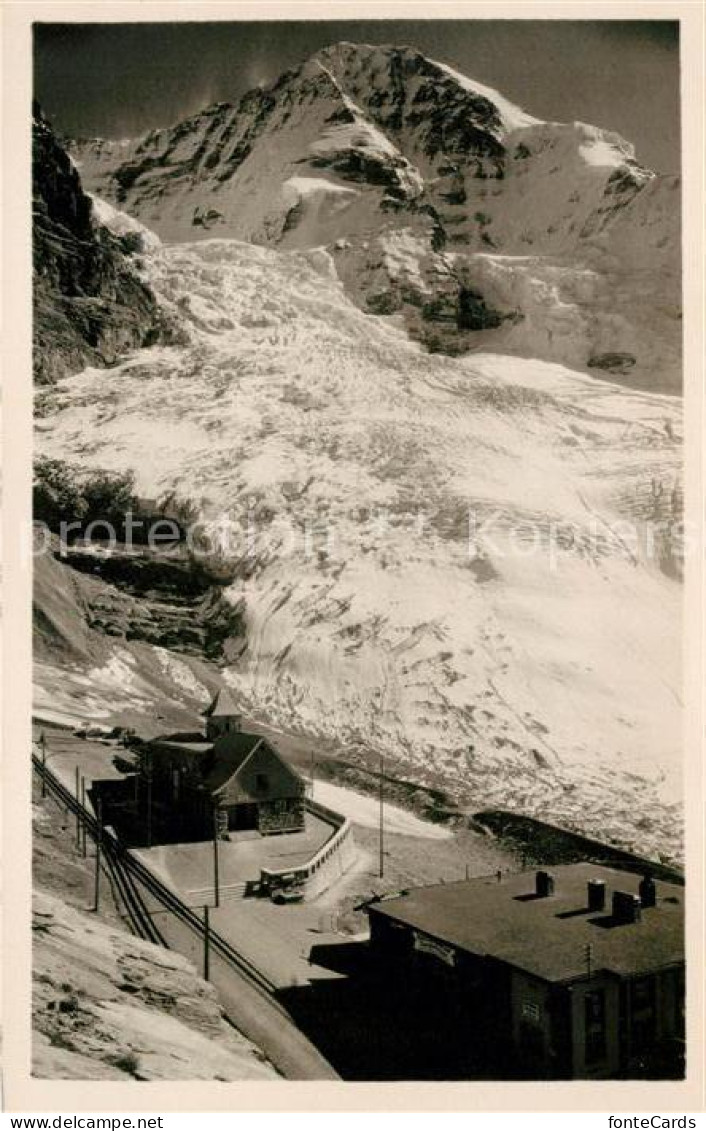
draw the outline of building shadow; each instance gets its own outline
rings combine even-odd
[[[186,819],[183,814],[168,806],[154,800],[150,803],[144,788],[136,774],[122,780],[106,779],[94,780],[88,795],[96,811],[100,801],[103,826],[113,827],[122,844],[128,848],[146,848],[163,844],[175,844],[204,842],[203,829],[197,824]]]
[[[604,929],[612,929],[626,925],[625,920],[610,914],[603,914],[605,915],[595,916],[588,920],[589,923]]]
[[[495,1055],[492,1015],[470,1015],[460,1004],[456,1011],[447,994],[437,993],[435,984],[398,982],[388,970],[372,963],[367,940],[344,943],[315,945],[310,952],[312,961],[339,976],[316,978],[308,984],[283,988],[277,995],[297,1025],[319,1049],[343,1079],[353,1081],[446,1080],[499,1079],[508,1077],[508,1070]]]
[[[347,943],[319,944],[312,946],[310,953],[310,962],[333,972],[346,975],[350,977],[359,977],[367,972],[369,948],[367,941],[356,940]]]

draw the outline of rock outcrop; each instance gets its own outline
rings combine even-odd
[[[94,219],[92,201],[84,191],[78,173],[37,106],[33,118],[33,157],[34,373],[37,384],[48,384],[87,365],[103,366],[112,364],[125,351],[155,341],[160,334],[160,317],[155,298],[129,255],[140,249],[132,241],[117,237]]]
[[[74,846],[65,815],[49,798],[33,806],[33,917],[32,1073],[41,1078],[88,1080],[151,1080],[194,1079],[209,1080],[274,1079],[278,1074],[257,1048],[225,1021],[213,987],[202,980],[189,960],[128,934],[105,890],[100,916],[86,912],[93,881],[91,860],[82,858]]]
[[[233,660],[245,650],[242,608],[224,598],[223,588],[183,557],[170,559],[148,550],[124,552],[118,547],[109,555],[87,549],[64,549],[58,557],[48,550],[35,558],[34,572],[33,616],[35,657],[41,660],[79,663],[103,661],[108,654],[111,642],[150,644],[171,652],[212,661]]]

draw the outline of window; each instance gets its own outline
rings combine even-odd
[[[632,1048],[634,1052],[643,1052],[650,1048],[655,1038],[656,1004],[656,986],[654,977],[647,977],[633,981],[630,987],[631,1016],[632,1020],[631,1037]]]
[[[676,1035],[683,1036],[685,1031],[685,972],[683,968],[674,973],[672,981],[674,993],[674,1031]]]
[[[263,793],[267,792],[268,788],[268,776],[264,773],[257,773],[255,779],[255,787],[258,792]]]
[[[585,1037],[585,1064],[594,1064],[604,1059],[606,1055],[606,1021],[605,992],[602,988],[585,993],[584,999]]]
[[[537,1001],[527,998],[522,1001],[522,1018],[528,1020],[538,1023],[540,1019],[540,1007]]]

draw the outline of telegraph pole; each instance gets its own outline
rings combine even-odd
[[[94,889],[94,911],[98,912],[99,908],[100,892],[100,866],[101,860],[102,830],[102,802],[100,796],[97,797],[97,821],[96,844],[95,866]]]
[[[81,841],[82,855],[85,858],[87,854],[87,835],[85,817],[86,789],[85,786],[85,778],[82,774],[81,779],[81,800],[82,812],[84,816]]]
[[[310,759],[310,768],[311,790],[311,799],[314,800],[315,776],[315,754],[312,748]]]
[[[41,780],[41,796],[43,800],[46,796],[46,740],[44,730],[40,734],[39,743],[41,751],[41,763],[42,767]]]
[[[152,843],[152,760],[151,753],[146,754],[147,786],[147,811],[146,815],[147,831],[147,847],[151,849]]]
[[[210,925],[209,906],[204,904],[203,912],[204,934],[204,941],[203,976],[205,981],[209,981],[210,967],[210,955],[209,951],[210,945]]]
[[[220,907],[219,874],[219,858],[218,841],[219,837],[218,818],[218,808],[214,805],[213,814],[213,832],[214,854],[214,907]]]
[[[80,805],[81,801],[80,786],[80,778],[79,767],[76,765],[75,772],[75,792],[77,804],[76,819],[76,844],[79,849],[81,845],[81,812]]]
[[[384,755],[381,750],[380,757],[379,788],[379,877],[383,879],[384,873]]]

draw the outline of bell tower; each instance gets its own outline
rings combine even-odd
[[[209,741],[215,741],[224,734],[239,732],[241,728],[242,718],[234,702],[230,691],[226,688],[222,688],[215,695],[211,703],[204,713],[206,720],[206,736]]]

